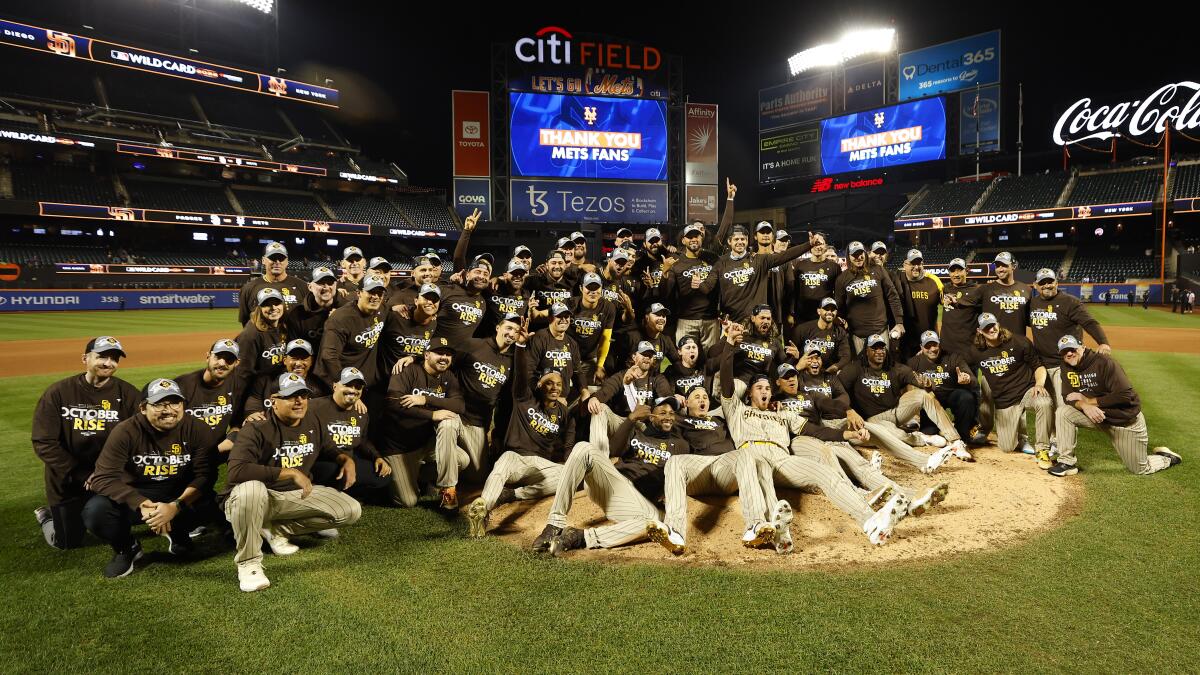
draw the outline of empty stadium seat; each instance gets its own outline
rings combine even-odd
[[[1007,176],[998,178],[995,186],[981,206],[978,212],[985,213],[1043,208],[1051,207],[1056,204],[1069,179],[1069,174],[1065,172],[1055,172],[1047,174],[1028,174],[1021,176]]]
[[[167,182],[126,180],[125,185],[130,195],[132,206],[170,210],[230,214],[234,212],[233,208],[226,197],[223,187],[218,184],[210,186]]]
[[[924,196],[901,212],[905,216],[936,215],[951,215],[968,213],[989,185],[988,182],[947,183],[931,187]]]
[[[435,195],[421,194],[398,194],[391,197],[394,203],[414,226],[431,230],[453,232],[459,230],[451,216],[443,198]]]
[[[1173,181],[1171,199],[1190,198],[1200,198],[1200,162],[1191,164],[1179,165],[1173,171]]]
[[[1163,174],[1161,170],[1141,170],[1107,173],[1085,174],[1079,175],[1067,203],[1070,206],[1092,205],[1148,201],[1154,200],[1162,183]]]
[[[13,178],[14,198],[19,200],[56,202],[80,204],[120,204],[112,183],[111,176],[94,173],[87,169],[60,165],[44,164],[28,165],[14,164],[12,168]]]
[[[311,196],[307,195],[251,190],[235,190],[235,194],[246,215],[312,220],[330,220],[328,216]]]

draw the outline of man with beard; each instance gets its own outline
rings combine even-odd
[[[366,272],[366,260],[361,249],[355,246],[349,246],[344,249],[343,258],[340,263],[342,274],[337,283],[337,292],[343,298],[352,298],[357,297],[364,276]]]
[[[339,298],[348,297],[341,295],[341,290],[334,286],[335,276],[329,268],[321,266],[313,270],[312,280],[308,285],[308,291],[301,302],[297,303],[291,310],[286,312],[283,318],[285,334],[294,338],[304,338],[319,349],[329,315],[339,304]],[[352,304],[360,291],[356,290],[349,297]]]
[[[739,380],[748,385],[751,379],[757,375],[765,375],[773,371],[776,365],[789,357],[795,359],[800,356],[792,345],[785,349],[769,305],[762,304],[754,307],[748,319],[741,324],[747,329],[743,339],[739,341],[738,350],[734,358],[734,374]],[[722,356],[729,347],[728,341],[722,341],[708,353],[706,360],[708,367],[714,371],[720,365]]]
[[[442,287],[442,300],[440,304],[435,337],[445,337],[453,345],[460,345],[474,336],[477,328],[482,323],[485,312],[485,300],[482,293],[489,287],[491,267],[490,260],[483,257],[477,257],[464,269],[462,284],[454,284]]]
[[[602,382],[605,376],[605,363],[608,358],[617,312],[613,305],[602,297],[602,284],[600,276],[590,272],[583,277],[580,296],[565,302],[572,315],[571,327],[568,332],[579,348],[581,357],[580,369],[583,380],[588,386]]]
[[[996,255],[994,260],[995,280],[981,285],[976,299],[981,313],[989,313],[996,317],[1001,328],[1009,330],[1014,336],[1025,337],[1029,318],[1029,301],[1033,292],[1029,285],[1015,281],[1015,271],[1018,265],[1009,252],[1005,251]]]
[[[386,304],[394,311],[400,311],[400,307],[413,304],[421,287],[428,285],[437,285],[437,278],[440,274],[442,262],[431,255],[422,255],[414,258],[411,283],[407,285],[390,288]]]
[[[750,316],[752,308],[767,301],[768,270],[788,263],[810,250],[812,246],[824,241],[820,235],[809,235],[809,241],[801,245],[793,246],[782,252],[753,255],[748,250],[748,233],[745,228],[735,226],[729,238],[730,252],[720,257],[713,267],[713,271],[698,289],[703,293],[709,293],[714,287],[719,290],[720,304],[723,312],[731,318]]]
[[[387,312],[383,327],[380,351],[382,371],[381,377],[397,374],[410,363],[420,360],[436,330],[436,323],[442,295],[438,286],[427,283],[418,290],[411,305],[401,305],[399,310]]]
[[[232,376],[239,364],[239,349],[237,343],[229,339],[216,340],[208,352],[204,368],[178,376],[174,379],[186,403],[184,414],[198,421],[195,426],[200,439],[200,446],[211,450],[213,455],[208,463],[209,475],[204,490],[207,498],[215,499],[215,489],[220,465],[225,462],[237,436],[239,428],[234,425],[243,416],[241,380]]]
[[[313,347],[308,341],[300,339],[289,341],[285,347],[282,364],[284,373],[293,373],[306,380],[306,386],[312,394],[328,395],[329,391],[326,385],[314,376],[310,376],[315,360]],[[277,392],[278,377],[260,378],[255,388],[250,391],[245,404],[246,422],[259,421],[266,418],[266,413],[272,403],[273,395]]]
[[[662,299],[659,292],[664,274],[670,270],[676,260],[673,253],[673,248],[665,245],[661,232],[656,228],[649,228],[645,234],[642,248],[630,274],[642,287],[638,296],[633,299],[638,310],[647,303]]]
[[[526,264],[519,259],[513,258],[507,265],[504,273],[491,282],[491,288],[485,291],[485,317],[478,330],[482,333],[490,333],[503,316],[511,313],[526,316],[529,306],[529,292],[524,288],[528,270]]]
[[[706,292],[701,292],[700,287],[709,276],[718,257],[718,250],[727,236],[732,223],[734,212],[734,197],[738,188],[727,179],[727,203],[719,228],[713,237],[708,237],[703,223],[696,220],[684,227],[681,238],[683,248],[682,255],[665,276],[663,294],[676,309],[676,327],[675,338],[677,342],[687,335],[694,337],[706,352],[716,345],[720,338],[720,330],[717,314],[719,297],[715,286]]]
[[[774,235],[775,229],[771,222],[763,220],[758,222],[755,227],[754,232],[755,240],[751,250],[756,254],[770,253],[774,252],[774,246],[775,240]]]
[[[920,335],[921,350],[909,360],[908,365],[920,380],[924,380],[943,408],[953,414],[954,425],[961,439],[969,439],[977,419],[979,402],[974,370],[960,354],[944,352],[941,348],[941,341],[936,331],[928,330]],[[937,428],[928,417],[922,412],[921,431],[929,435],[937,434]],[[975,461],[969,455],[960,455],[965,461]]]
[[[831,296],[821,300],[816,311],[817,319],[800,324],[792,332],[792,343],[796,345],[805,345],[811,343],[817,347],[820,353],[822,370],[831,374],[835,374],[848,365],[853,359],[846,330],[837,319],[838,311],[838,304]]]
[[[326,382],[331,383],[338,380],[344,368],[354,367],[361,371],[366,379],[366,386],[369,390],[380,381],[378,365],[379,357],[377,348],[383,325],[385,311],[382,306],[386,285],[382,277],[372,274],[365,278],[355,304],[343,306],[333,312],[327,322],[315,374]]]
[[[213,447],[207,444],[199,422],[184,413],[185,398],[175,381],[160,378],[150,381],[143,391],[138,414],[118,424],[106,441],[97,461],[91,481],[96,494],[89,499],[83,511],[83,519],[88,529],[112,547],[114,555],[103,571],[105,578],[121,578],[133,572],[136,561],[142,557],[142,547],[132,533],[133,523],[145,522],[154,534],[166,537],[170,554],[183,555],[193,548],[188,532],[215,512],[213,503],[201,504],[208,491]]]
[[[620,313],[616,321],[617,331],[624,334],[623,327],[632,325],[636,320],[636,315],[633,299],[638,293],[637,285],[630,276],[632,268],[630,264],[631,257],[626,249],[614,249],[600,273],[602,284],[602,297],[613,305]]]
[[[808,257],[795,260],[792,265],[795,272],[796,283],[795,288],[795,315],[806,319],[815,316],[825,299],[833,297],[837,276],[842,272],[836,258],[836,254],[822,239],[821,243],[813,246]]]
[[[391,470],[391,497],[394,504],[409,508],[415,506],[419,496],[417,482],[421,463],[433,459],[455,456],[459,417],[465,410],[465,403],[460,392],[458,378],[450,371],[455,351],[445,338],[433,338],[424,354],[390,379],[387,400],[387,413],[383,418],[383,430],[379,437],[380,451]],[[442,488],[450,487],[445,466],[438,462],[437,487]]]
[[[917,354],[921,350],[920,336],[926,332],[936,330],[941,302],[942,284],[937,278],[925,272],[922,253],[916,249],[912,249],[907,252],[903,266],[903,272],[898,290],[904,314],[904,322],[905,328],[899,351],[902,358],[906,360]]]
[[[525,284],[531,295],[530,300],[531,306],[537,310],[534,317],[533,326],[544,325],[544,321],[538,321],[539,317],[544,319],[546,310],[555,302],[567,303],[572,297],[574,285],[565,277],[566,259],[560,251],[551,251],[548,255],[547,261],[536,271],[528,275]]]
[[[965,356],[971,352],[979,312],[978,285],[968,280],[966,263],[963,259],[957,258],[950,261],[948,268],[951,283],[943,288],[942,295],[943,308],[941,337],[943,350]]]
[[[322,425],[339,451],[350,456],[356,465],[354,485],[348,487],[343,480],[335,478],[339,471],[339,465],[319,460],[314,465],[312,475],[314,484],[330,486],[342,490],[363,501],[390,484],[391,469],[369,438],[370,412],[361,410],[356,404],[362,400],[366,382],[364,374],[358,368],[346,367],[334,383],[332,396],[311,399],[309,407]],[[327,537],[336,536],[336,531],[324,531],[317,534]]]
[[[695,337],[687,335],[680,338],[676,346],[678,359],[672,361],[670,365],[663,374],[673,387],[675,395],[682,399],[691,388],[697,386],[703,387],[707,391],[711,391],[711,376],[707,374],[703,363],[700,358],[701,354],[700,346]]]
[[[1045,387],[1047,372],[1031,343],[1023,336],[1014,335],[1009,329],[1001,327],[996,316],[985,312],[979,316],[974,348],[968,358],[970,362],[977,363],[987,382],[994,402],[997,445],[1002,452],[1011,452],[1019,449],[1018,426],[1028,409],[1035,412],[1037,436],[1035,450],[1040,468],[1048,469],[1053,466],[1049,451],[1049,440],[1052,430],[1053,404]]]
[[[293,305],[299,301],[303,292],[304,282],[298,278],[289,276],[287,272],[288,262],[288,251],[282,243],[272,242],[265,247],[262,263],[263,274],[247,281],[239,291],[239,307],[238,322],[243,326],[250,320],[252,312],[257,305],[260,291],[265,288],[274,288],[285,305]]]
[[[596,393],[588,401],[588,412],[592,415],[589,431],[590,443],[606,453],[609,448],[609,437],[621,425],[632,410],[657,398],[673,395],[672,387],[665,377],[652,367],[656,351],[652,344],[644,342],[638,345],[628,368],[607,378]]]
[[[633,350],[634,346],[644,341],[653,344],[656,350],[654,361],[651,366],[652,370],[658,371],[662,369],[664,359],[671,364],[680,359],[673,342],[665,330],[671,312],[661,303],[655,302],[648,306],[642,319],[637,326],[630,329],[626,335],[627,342],[622,352],[626,360]]]
[[[525,371],[522,375],[525,383],[537,383],[540,379],[539,375],[551,371],[558,373],[561,380],[560,391],[562,398],[569,400],[575,393],[586,399],[590,394],[580,367],[582,356],[577,344],[568,334],[572,321],[571,310],[564,303],[554,303],[550,308],[550,325],[533,334],[528,342],[527,353],[523,360]],[[514,385],[513,392],[514,399],[525,394],[521,388]]]
[[[581,231],[574,231],[569,238],[573,246],[570,257],[571,264],[578,268],[585,269],[593,267],[587,258],[587,242],[586,237]]]
[[[838,276],[835,282],[835,302],[844,313],[853,342],[854,354],[862,353],[866,337],[881,334],[886,342],[889,314],[895,321],[890,334],[895,339],[903,334],[903,313],[898,294],[890,274],[881,266],[868,264],[866,250],[861,242],[853,241],[848,246],[847,269]]]
[[[92,495],[89,479],[102,448],[115,426],[138,413],[139,392],[133,385],[115,376],[121,358],[126,356],[119,341],[112,336],[101,336],[88,341],[82,356],[85,371],[52,384],[44,391],[35,408],[32,420],[32,444],[34,452],[43,463],[46,503],[33,512],[48,545],[62,550],[81,546],[84,531],[81,511]]]

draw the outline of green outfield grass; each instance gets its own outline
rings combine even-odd
[[[1153,307],[1144,311],[1140,305],[1131,308],[1127,306],[1105,306],[1101,304],[1089,304],[1085,306],[1093,316],[1104,325],[1135,327],[1177,328],[1200,328],[1200,314],[1176,314]]]
[[[162,334],[225,330],[237,327],[237,309],[182,309],[178,310],[146,310],[71,312],[34,312],[3,315],[5,330],[0,333],[0,341],[92,337],[105,334],[121,337],[126,334]]]
[[[157,671],[301,670],[574,671],[1017,671],[1193,671],[1199,609],[1195,577],[1200,561],[1195,533],[1200,517],[1200,456],[1193,451],[1190,412],[1200,409],[1200,356],[1122,351],[1120,357],[1142,394],[1154,445],[1169,445],[1185,454],[1185,464],[1151,477],[1130,476],[1099,434],[1081,432],[1081,476],[1088,493],[1080,517],[1019,546],[932,563],[840,572],[756,573],[662,565],[611,565],[540,558],[496,540],[467,541],[465,525],[424,507],[408,510],[367,507],[361,522],[336,541],[319,544],[299,539],[306,550],[294,557],[265,559],[273,587],[255,595],[238,592],[231,550],[211,550],[206,558],[186,565],[167,561],[162,539],[144,539],[148,563],[127,579],[107,581],[99,573],[111,554],[102,543],[66,553],[46,547],[30,513],[42,500],[41,469],[29,446],[30,410],[51,376],[0,378],[7,395],[0,400],[0,524],[8,534],[0,554],[7,608],[0,616],[0,671]],[[184,364],[123,370],[119,375],[136,384],[196,367]]]

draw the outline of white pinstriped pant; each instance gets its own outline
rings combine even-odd
[[[518,485],[514,492],[517,500],[531,500],[556,494],[560,481],[564,466],[542,457],[534,455],[522,455],[510,450],[502,454],[484,483],[482,494],[487,511],[494,509],[504,488],[510,485]]]
[[[308,497],[302,498],[302,490],[277,491],[268,489],[262,481],[248,481],[234,486],[224,505],[224,512],[232,527],[237,545],[234,560],[239,566],[261,564],[263,556],[261,530],[268,527],[285,536],[304,534],[354,524],[361,516],[361,505],[355,499],[336,489],[324,486],[314,486]]]
[[[1083,413],[1071,405],[1065,405],[1057,411],[1057,420],[1059,451],[1058,461],[1073,466],[1078,462],[1074,452],[1077,438],[1077,427],[1082,427],[1101,430],[1109,436],[1120,458],[1129,471],[1138,475],[1147,475],[1168,468],[1170,463],[1168,458],[1158,454],[1147,454],[1148,432],[1144,416],[1141,412],[1131,425],[1123,427],[1115,425],[1094,423]]]
[[[606,404],[602,404],[600,413],[591,416],[589,424],[589,441],[598,447],[607,455],[610,450],[609,436],[615,432],[626,419],[618,415]],[[624,392],[618,392],[616,396],[624,396]]]
[[[755,460],[745,447],[719,455],[676,455],[670,458],[664,468],[665,480],[665,523],[686,538],[688,524],[687,509],[689,495],[729,495],[743,492],[740,486],[756,484],[759,478]],[[739,501],[745,526],[748,528],[759,522],[747,499],[740,497]]]
[[[590,499],[601,508],[613,524],[583,530],[587,548],[611,548],[641,540],[646,537],[646,521],[660,518],[660,510],[639,492],[630,480],[616,470],[606,452],[589,442],[579,442],[572,450],[564,466],[547,523],[560,529],[567,526],[566,517],[574,500],[576,487],[583,480]]]
[[[1009,452],[1016,450],[1019,438],[1019,428],[1024,421],[1028,410],[1034,410],[1036,435],[1035,444],[1036,450],[1048,449],[1053,427],[1053,402],[1050,396],[1034,396],[1032,387],[1024,395],[1019,403],[1006,408],[997,408],[995,414],[995,427],[998,448],[1002,451]]]
[[[895,491],[902,493],[911,498],[916,495],[916,491],[902,486],[889,478],[876,468],[848,443],[826,443],[812,437],[796,436],[789,447],[793,455],[807,458],[827,464],[843,475],[846,479],[872,491],[884,486],[889,486]]]
[[[775,489],[776,484],[790,488],[819,490],[837,507],[852,517],[861,526],[874,514],[865,500],[839,470],[835,470],[823,462],[804,457],[791,455],[782,447],[766,441],[752,441],[742,445],[755,457],[760,479],[748,488],[743,486],[740,499],[749,501],[748,512],[757,520],[770,520],[769,511],[778,500]]]
[[[959,435],[948,415],[932,393],[924,390],[914,389],[902,395],[896,408],[875,415],[867,419],[866,429],[871,433],[872,439],[899,459],[919,469],[923,469],[928,461],[929,455],[914,449],[911,444],[916,442],[911,434],[899,428],[922,411],[937,425],[940,433],[949,443],[959,439]]]

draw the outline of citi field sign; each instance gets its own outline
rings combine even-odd
[[[514,43],[514,55],[519,61],[530,64],[563,65],[635,71],[657,71],[663,64],[662,54],[657,48],[618,42],[607,42],[593,38],[577,39],[565,29],[557,26],[546,26],[537,31],[534,35],[520,38]]]
[[[1073,103],[1062,113],[1053,130],[1053,141],[1060,146],[1089,139],[1104,140],[1115,137],[1138,137],[1161,134],[1170,127],[1177,131],[1200,130],[1200,83],[1186,80],[1161,86],[1143,98],[1095,107],[1091,98],[1082,98]]]

